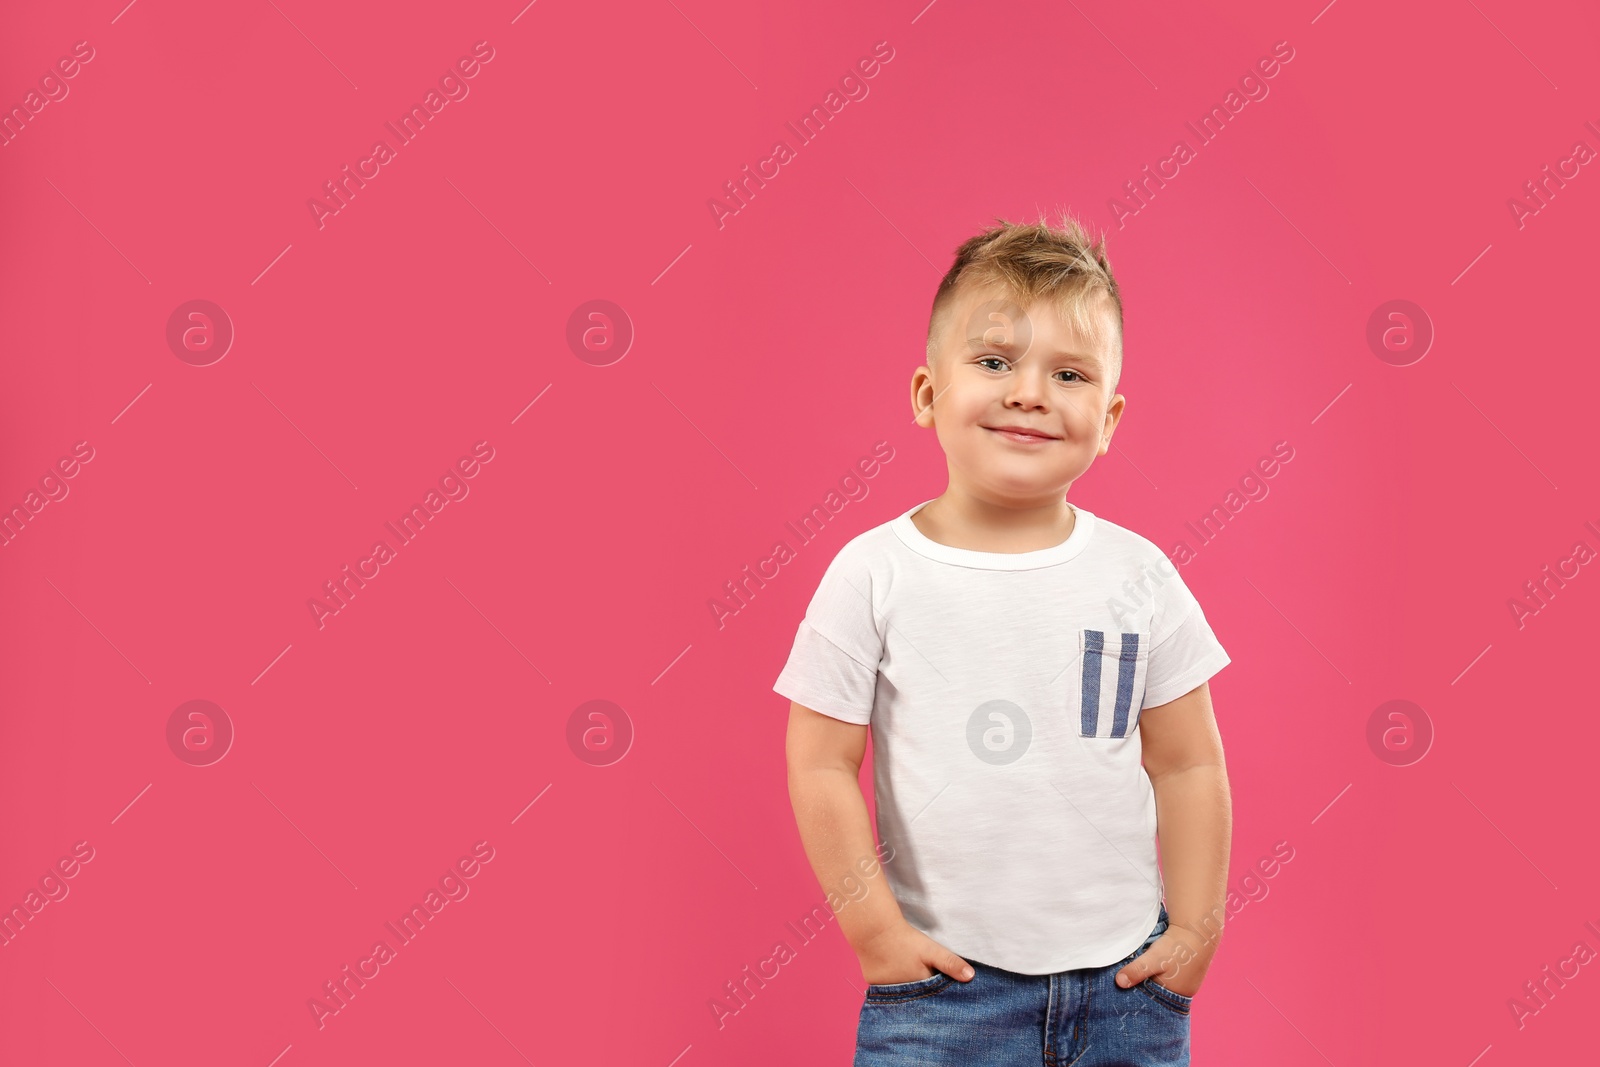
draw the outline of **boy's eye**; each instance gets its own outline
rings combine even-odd
[[[977,363],[981,366],[991,363],[1001,364],[1002,367],[986,368],[994,370],[1002,369],[1006,361],[1001,357],[993,355],[978,358]],[[1064,380],[1069,384],[1076,381],[1083,381],[1082,375],[1075,370],[1063,369],[1058,374],[1072,375],[1074,377]]]

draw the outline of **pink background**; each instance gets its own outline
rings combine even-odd
[[[992,220],[1070,209],[1109,234],[1127,309],[1126,415],[1113,450],[1071,492],[1074,502],[1167,546],[1198,547],[1182,571],[1234,661],[1211,682],[1236,803],[1232,884],[1284,840],[1295,856],[1234,919],[1193,1015],[1196,1063],[1534,1065],[1591,1057],[1600,968],[1587,965],[1520,1029],[1506,1003],[1600,926],[1600,863],[1593,844],[1595,719],[1590,689],[1600,578],[1589,564],[1519,626],[1507,602],[1600,527],[1594,434],[1593,256],[1600,188],[1588,165],[1521,227],[1506,202],[1600,126],[1595,13],[1579,3],[1122,5],[636,3],[245,4],[110,2],[18,5],[2,19],[0,103],[10,109],[81,39],[95,55],[0,153],[4,407],[0,504],[18,507],[79,440],[94,456],[0,553],[4,627],[0,904],[19,903],[79,840],[95,854],[0,952],[0,1061],[93,1064],[563,1063],[689,1065],[848,1062],[863,983],[838,927],[802,946],[786,925],[822,902],[790,811],[782,759],[787,702],[770,691],[820,573],[845,540],[944,490],[943,458],[908,406],[933,290],[957,243]],[[480,440],[495,450],[469,488],[320,630],[306,604]],[[495,855],[425,930],[320,1029],[307,1004],[479,840]],[[479,40],[495,58],[323,228],[306,205]],[[881,440],[895,450],[869,488],[719,629],[709,604]],[[1294,60],[1121,229],[1108,204],[1282,40]],[[1420,304],[1437,335],[1420,363],[1390,366],[1365,341],[1369,316],[1392,298]],[[167,347],[167,319],[194,298],[219,304],[237,332],[224,359],[193,367]],[[199,698],[223,707],[237,735],[219,763],[189,766],[166,742],[173,709]],[[1374,709],[1395,698],[1420,705],[1436,736],[1420,763],[1390,766],[1366,742]],[[596,367],[567,346],[568,318],[594,298],[615,302],[637,333],[624,359]],[[635,737],[619,763],[589,766],[567,744],[568,719],[594,698],[620,705]],[[1186,531],[1282,440],[1294,455],[1211,544]],[[810,145],[787,130],[882,40],[894,55]],[[783,137],[797,155],[720,229],[707,202]],[[782,939],[797,956],[720,1027],[710,1003]]]

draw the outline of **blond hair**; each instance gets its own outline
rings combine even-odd
[[[1101,329],[1093,312],[1107,304],[1117,329],[1113,341],[1110,389],[1114,391],[1122,369],[1123,314],[1120,293],[1106,253],[1104,233],[1093,241],[1082,225],[1067,212],[1062,212],[1060,227],[1050,227],[1043,213],[1035,224],[1015,224],[996,217],[997,227],[968,238],[956,249],[955,260],[936,290],[930,315],[926,356],[930,369],[959,288],[997,286],[1022,309],[1042,300],[1086,337],[1097,338]]]

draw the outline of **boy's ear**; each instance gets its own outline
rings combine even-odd
[[[1112,399],[1107,408],[1097,455],[1102,456],[1108,453],[1113,434],[1125,409],[1125,397],[1118,393]]]
[[[934,380],[931,369],[924,365],[915,369],[911,383],[911,400],[916,424],[924,428],[932,428],[934,424],[933,405],[934,396],[933,387]]]

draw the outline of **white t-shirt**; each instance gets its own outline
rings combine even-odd
[[[1114,964],[1139,947],[1158,919],[1163,892],[1156,851],[1157,812],[1151,783],[1142,766],[1139,712],[1188,694],[1231,661],[1174,566],[1148,539],[1076,507],[1076,527],[1064,543],[1027,553],[993,553],[946,546],[923,535],[910,519],[926,502],[846,543],[824,572],[774,690],[792,701],[835,718],[872,727],[878,833],[895,854],[882,868],[908,922],[961,956],[1018,973],[1041,974]]]

